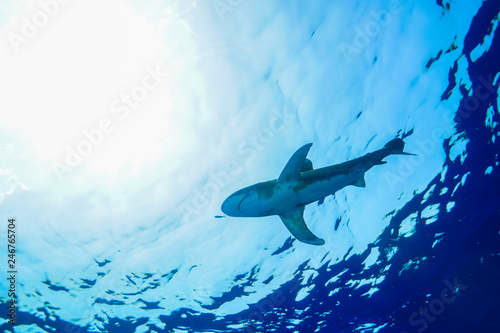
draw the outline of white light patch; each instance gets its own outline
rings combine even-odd
[[[365,266],[365,270],[372,266],[377,260],[380,253],[378,249],[378,247],[373,247],[370,253],[363,263]]]
[[[429,198],[434,192],[436,185],[434,185],[436,184],[432,185],[430,189],[425,193],[422,201],[423,202],[427,201]]]
[[[482,56],[486,51],[490,49],[493,40],[494,34],[497,28],[499,22],[498,18],[493,21],[493,28],[490,30],[492,31],[490,35],[485,36],[482,43],[478,45],[475,49],[471,51],[470,55],[472,62],[474,62]]]
[[[330,279],[325,285],[326,286],[328,286],[333,283],[336,283],[344,273],[348,271],[348,269],[344,269],[344,270],[335,276]]]
[[[445,167],[444,165],[440,175],[440,182],[444,182],[446,174],[447,170],[448,172],[448,167],[446,164]]]
[[[373,287],[365,293],[360,296],[366,296],[371,297],[375,292],[379,291],[379,288],[375,287]]]
[[[456,158],[460,156],[461,161],[462,165],[467,155],[466,153],[466,149],[467,145],[470,140],[466,138],[464,134],[459,134],[453,136],[450,141],[450,145],[451,145],[449,154],[450,160],[455,161]]]
[[[436,239],[433,243],[431,247],[434,248],[438,243],[442,241],[442,238],[438,239]]]
[[[390,247],[392,248],[388,248],[384,249],[385,253],[387,257],[387,261],[390,261],[394,255],[395,255],[398,250],[398,248],[396,247]]]
[[[83,2],[72,2],[60,7],[48,24],[38,29],[37,34],[16,49],[11,45],[3,45],[9,50],[0,56],[0,69],[3,78],[0,83],[3,94],[4,109],[9,110],[2,118],[2,124],[14,129],[31,143],[32,158],[46,164],[61,163],[72,170],[83,165],[94,171],[115,171],[126,164],[130,164],[134,167],[152,163],[159,158],[162,146],[170,144],[176,136],[168,113],[171,103],[168,87],[172,79],[168,65],[158,55],[167,53],[168,47],[163,42],[162,32],[144,17],[137,13],[125,2],[117,0],[103,2],[92,0]],[[12,19],[0,34],[2,39],[8,41],[7,36],[14,34],[22,36],[22,25],[25,19],[31,20],[34,14],[29,10]],[[35,14],[43,9],[33,8]]]
[[[308,286],[305,286],[298,291],[295,301],[298,302],[302,300],[308,296],[310,292],[315,286],[316,285],[312,284]]]
[[[485,122],[485,125],[490,128],[493,129],[496,127],[497,123],[493,121],[495,114],[495,112],[493,106],[490,106],[487,110]]]
[[[407,218],[402,221],[399,231],[399,236],[408,237],[409,237],[415,233],[415,229],[417,213],[411,213]]]
[[[436,221],[438,217],[439,209],[439,204],[435,204],[428,206],[423,210],[421,214],[422,218],[426,219],[426,224],[430,224]]]
[[[464,174],[461,179],[459,184],[457,184],[457,186],[462,185],[460,186],[464,186],[467,178],[470,173],[471,172],[468,172]],[[457,188],[456,187],[452,194],[452,197],[453,195]]]

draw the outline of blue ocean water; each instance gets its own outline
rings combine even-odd
[[[500,263],[499,86],[500,70],[498,29],[500,1],[488,0],[464,4],[442,1],[419,3],[390,1],[341,3],[325,1],[311,4],[299,1],[269,5],[247,1],[215,1],[197,5],[211,12],[213,21],[196,15],[196,5],[183,10],[178,1],[172,2],[199,45],[186,51],[198,62],[194,69],[203,79],[176,81],[169,88],[182,95],[188,84],[207,93],[191,104],[172,98],[172,104],[191,116],[166,124],[175,135],[166,145],[183,147],[153,160],[152,166],[131,167],[131,176],[107,175],[103,184],[86,169],[53,189],[52,180],[36,181],[23,174],[27,161],[40,167],[30,149],[16,148],[29,139],[16,137],[14,124],[2,125],[2,176],[10,181],[16,173],[19,181],[13,189],[2,187],[1,219],[16,217],[19,227],[17,314],[15,327],[2,314],[0,328],[5,332],[468,332],[499,332]],[[321,248],[302,244],[289,235],[278,218],[250,219],[217,218],[223,199],[239,188],[278,176],[290,155],[304,143],[314,142],[309,156],[316,167],[339,163],[377,149],[396,136],[403,138],[414,157],[396,156],[367,173],[366,188],[348,188],[306,209],[305,218],[310,228],[327,241]],[[153,21],[162,19],[154,2],[143,8],[134,3],[130,6]],[[7,313],[7,283],[1,282],[1,313]],[[175,140],[186,137],[175,129],[192,129],[190,144]],[[13,159],[11,150],[19,149],[23,159]],[[219,31],[232,31],[221,38]]]

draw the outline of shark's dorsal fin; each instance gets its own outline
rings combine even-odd
[[[296,151],[289,160],[280,175],[278,179],[278,183],[282,183],[294,181],[300,181],[300,174],[308,153],[312,145],[312,142],[303,146]]]
[[[325,243],[324,239],[319,238],[312,233],[308,228],[303,218],[304,206],[302,206],[289,213],[280,215],[281,219],[287,228],[294,237],[301,242],[313,245],[324,245]]]

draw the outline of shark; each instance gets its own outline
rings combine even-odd
[[[382,160],[390,155],[415,155],[403,151],[405,144],[402,139],[396,138],[385,144],[383,148],[366,154],[362,156],[342,163],[320,168],[314,170],[312,162],[306,157],[313,143],[309,143],[296,150],[287,163],[277,179],[257,183],[239,190],[235,192],[225,199],[221,207],[222,212],[228,216],[235,217],[261,217],[278,215],[290,233],[299,241],[308,244],[321,246],[325,244],[324,239],[317,237],[308,227],[303,218],[305,206],[317,201],[318,205],[323,203],[326,197],[347,186],[351,185],[362,188],[366,187],[365,173],[374,166],[388,163]]]

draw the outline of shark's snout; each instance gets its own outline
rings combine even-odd
[[[244,198],[244,195],[237,192],[228,197],[222,204],[221,209],[223,213],[229,216],[236,217],[241,217],[243,216],[239,208],[241,202]]]

